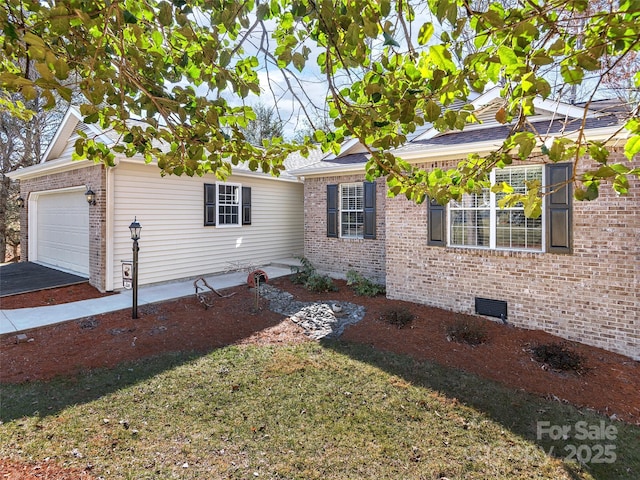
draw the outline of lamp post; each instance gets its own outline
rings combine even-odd
[[[131,238],[133,241],[133,254],[132,277],[132,291],[133,295],[132,314],[133,319],[138,319],[137,306],[138,273],[138,254],[139,250],[138,241],[140,237],[141,225],[134,216],[134,220],[129,227],[131,234]]]

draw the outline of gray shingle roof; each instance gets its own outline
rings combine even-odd
[[[438,133],[431,138],[420,140],[413,140],[393,151],[395,155],[401,156],[405,154],[424,151],[428,152],[434,148],[461,145],[469,145],[469,152],[473,151],[473,143],[496,141],[496,148],[512,131],[513,125],[503,125],[487,116],[483,125],[475,125],[467,129]],[[596,114],[584,119],[584,129],[588,130],[615,126],[620,124],[620,114],[628,114],[628,106],[618,100],[594,101],[589,106],[589,111]],[[564,117],[559,119],[533,119],[530,124],[526,124],[522,131],[531,131],[544,137],[561,133],[570,133],[578,130],[582,126],[583,118],[572,118]],[[369,154],[349,154],[336,158],[326,159],[295,172],[300,175],[307,173],[329,172],[342,169],[348,166],[361,166],[363,169],[369,158]]]

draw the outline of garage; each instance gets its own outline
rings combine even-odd
[[[35,205],[36,215],[32,217],[35,221],[35,229],[30,229],[30,249],[32,253],[34,248],[36,255],[30,255],[31,259],[39,263],[75,273],[87,277],[89,276],[89,210],[84,195],[84,187],[52,192],[40,192],[35,199]]]

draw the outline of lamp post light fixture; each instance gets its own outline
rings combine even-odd
[[[96,205],[96,194],[89,188],[88,187],[86,193],[85,191],[85,196],[87,201],[89,205]]]
[[[132,318],[137,320],[138,316],[137,308],[138,272],[138,254],[139,250],[138,241],[140,238],[141,226],[136,217],[134,217],[134,221],[129,226],[130,231],[133,242],[133,251],[132,274],[132,292],[133,296],[132,313]]]
[[[24,208],[25,202],[24,198],[23,198],[20,196],[19,196],[16,201],[18,208]]]

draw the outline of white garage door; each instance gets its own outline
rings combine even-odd
[[[82,191],[72,191],[74,192],[47,193],[40,194],[37,201],[37,262],[56,267],[89,277],[89,207]]]

